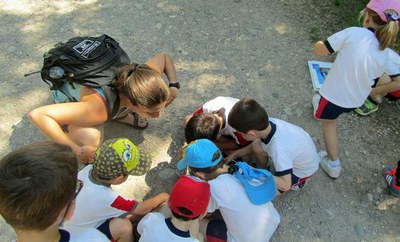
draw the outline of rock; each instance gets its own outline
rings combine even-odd
[[[335,217],[334,213],[330,210],[326,209],[324,209],[326,216],[329,220],[331,220],[335,218]]]
[[[201,88],[197,88],[196,91],[197,94],[200,95],[204,95],[205,91],[205,90]]]
[[[365,231],[363,225],[361,224],[356,224],[354,227],[355,230],[358,236],[363,237],[365,235]]]
[[[367,193],[367,197],[370,202],[374,201],[373,200],[373,195],[371,193]]]

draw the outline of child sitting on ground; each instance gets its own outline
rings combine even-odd
[[[258,168],[266,168],[269,156],[274,164],[275,172],[274,176],[277,188],[281,192],[285,192],[291,190],[298,190],[304,187],[309,178],[318,170],[319,158],[316,148],[309,134],[299,127],[279,119],[269,118],[265,109],[253,99],[243,98],[233,106],[228,118],[230,124],[235,129],[248,141],[253,141],[250,145],[234,152],[226,158],[229,161],[241,156],[252,154],[255,156]]]
[[[104,235],[95,229],[91,228],[71,228],[66,230],[58,228],[63,221],[70,219],[74,212],[75,206],[75,199],[83,184],[77,179],[78,167],[78,163],[77,158],[70,147],[52,142],[38,142],[17,149],[7,155],[1,160],[0,167],[0,214],[14,229],[17,235],[17,242],[44,242],[49,241],[76,242],[89,241],[104,242],[109,241]]]
[[[137,229],[138,232],[141,236],[139,241],[143,242],[162,241],[176,242],[181,241],[204,241],[204,237],[199,230],[199,221],[207,214],[207,208],[210,198],[210,188],[209,184],[203,181],[197,181],[187,176],[181,176],[175,184],[170,193],[169,204],[172,214],[171,218],[167,218],[164,214],[157,212],[153,212],[146,215],[139,223]]]
[[[385,169],[385,178],[387,182],[391,192],[394,196],[400,197],[400,161],[399,159],[397,166],[397,168],[393,167],[389,167]]]
[[[314,95],[312,99],[312,103],[314,110],[314,118],[321,120],[323,135],[327,152],[320,152],[321,160],[320,165],[327,174],[333,178],[339,178],[341,170],[341,164],[339,159],[337,125],[337,119],[341,114],[352,111],[363,104],[372,90],[373,80],[380,77],[385,73],[389,75],[397,74],[400,66],[390,64],[392,53],[389,48],[396,40],[399,29],[400,0],[371,0],[363,11],[363,27],[353,27],[347,28],[334,34],[324,41],[319,41],[314,44],[313,54],[316,56],[324,56],[337,52],[338,53],[325,81],[318,94]]]
[[[77,207],[74,216],[65,225],[66,228],[75,227],[89,227],[96,228],[107,236],[110,240],[121,241],[133,241],[133,232],[131,220],[136,219],[136,216],[143,216],[167,201],[170,196],[166,193],[161,193],[150,199],[140,202],[128,199],[119,194],[112,189],[110,185],[119,185],[126,181],[129,175],[138,171],[140,156],[138,149],[131,141],[125,138],[106,140],[97,150],[94,159],[93,164],[87,166],[79,172],[78,176],[84,183],[80,196],[76,200]],[[129,220],[128,215],[133,215]]]
[[[354,109],[356,113],[364,116],[369,114],[378,110],[378,105],[383,102],[383,97],[391,101],[396,101],[400,99],[400,72],[399,74],[388,76],[390,75],[385,74],[381,77],[379,79],[375,79],[375,83],[372,87],[372,90],[368,98],[360,108]]]
[[[206,134],[201,131],[209,130],[212,131],[219,130],[217,137],[215,139],[211,139],[224,153],[228,154],[235,150],[248,144],[248,142],[237,132],[229,125],[227,118],[233,106],[239,99],[220,96],[205,103],[191,115],[187,115],[184,120],[185,134],[186,142],[189,143],[195,139],[204,138],[209,138],[204,136]],[[206,115],[207,116],[202,116],[191,122],[188,128],[186,127],[191,118],[203,113],[206,114],[212,114],[212,116]],[[209,120],[212,117],[214,121]],[[190,131],[194,132],[190,135]],[[196,135],[196,130],[198,134]]]
[[[257,205],[248,195],[248,192],[240,179],[232,173],[228,166],[223,163],[221,152],[215,144],[209,140],[205,139],[199,139],[189,144],[184,148],[183,159],[177,163],[177,169],[182,170],[188,167],[191,174],[209,183],[211,191],[211,199],[208,208],[208,212],[211,213],[219,209],[227,227],[227,241],[241,241],[264,242],[269,240],[280,222],[280,218],[271,201],[275,195],[276,191],[273,179],[269,180],[268,186],[262,186],[263,190],[256,197],[263,196],[262,202],[257,201]]]

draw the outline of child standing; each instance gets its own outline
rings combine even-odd
[[[78,166],[78,162],[76,157],[70,147],[52,142],[38,142],[17,149],[7,155],[1,160],[0,167],[0,214],[14,229],[17,235],[17,242],[45,242],[49,241],[72,242],[92,241],[101,242],[109,241],[104,235],[95,229],[91,228],[80,228],[60,229],[59,227],[62,222],[71,218],[74,212],[75,206],[75,199],[82,187],[81,181],[77,180]]]
[[[93,165],[89,165],[80,171],[77,177],[85,182],[80,195],[76,201],[77,206],[75,215],[65,225],[66,228],[75,227],[87,227],[96,228],[107,236],[110,240],[123,241],[133,241],[133,233],[132,224],[128,217],[133,215],[140,216],[145,215],[167,201],[170,196],[166,193],[161,193],[150,199],[140,202],[134,200],[130,200],[115,192],[110,185],[117,185],[121,184],[127,180],[129,174],[137,171],[140,155],[137,147],[126,138],[106,140],[97,150],[94,158]]]
[[[138,232],[141,236],[139,241],[143,242],[162,241],[178,242],[179,241],[203,241],[204,238],[199,231],[199,220],[203,218],[207,211],[207,206],[210,199],[210,188],[209,184],[203,181],[196,181],[187,176],[181,176],[175,184],[171,191],[169,202],[169,206],[172,212],[172,218],[167,218],[162,213],[154,212],[147,214],[139,223],[137,229]],[[191,228],[195,228],[197,234],[193,234]]]
[[[319,56],[324,56],[334,52],[338,52],[337,56],[330,71],[325,81],[318,94],[313,97],[312,102],[314,109],[314,117],[322,121],[322,127],[323,135],[327,152],[320,152],[321,160],[320,164],[324,171],[332,178],[339,178],[341,170],[341,165],[338,155],[338,137],[336,128],[337,124],[337,118],[343,113],[349,112],[361,106],[370,94],[374,79],[380,77],[386,72],[388,75],[397,74],[399,67],[391,69],[393,65],[389,65],[391,52],[388,49],[396,40],[399,27],[400,0],[371,0],[363,11],[363,27],[351,27],[334,34],[324,41],[318,41],[314,46],[314,55]]]
[[[257,167],[262,168],[266,167],[268,156],[272,159],[275,169],[274,177],[277,188],[280,192],[285,192],[291,190],[298,190],[304,187],[309,178],[318,170],[319,157],[315,146],[309,134],[299,127],[279,119],[269,118],[265,109],[253,99],[245,98],[237,102],[232,109],[228,119],[233,128],[240,132],[245,139],[253,142],[247,146],[230,154],[226,159],[229,161],[238,157],[251,154],[255,156],[257,163]]]
[[[227,241],[241,241],[264,242],[269,240],[280,222],[280,218],[270,199],[258,205],[251,202],[242,183],[235,175],[229,174],[229,167],[223,163],[221,152],[215,144],[209,140],[205,139],[200,139],[191,143],[184,149],[183,158],[177,165],[178,170],[182,170],[188,167],[191,174],[209,183],[211,191],[211,199],[208,208],[208,212],[211,213],[219,209],[227,227]],[[276,192],[274,185],[273,190],[268,192],[274,196]]]

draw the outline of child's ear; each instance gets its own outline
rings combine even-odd
[[[225,108],[220,108],[216,113],[218,116],[223,117],[223,115],[225,112]]]
[[[254,130],[250,130],[245,134],[253,136],[257,136],[256,131]]]

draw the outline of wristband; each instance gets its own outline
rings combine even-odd
[[[169,83],[169,87],[174,87],[178,89],[180,89],[180,83],[178,82],[174,83]]]

